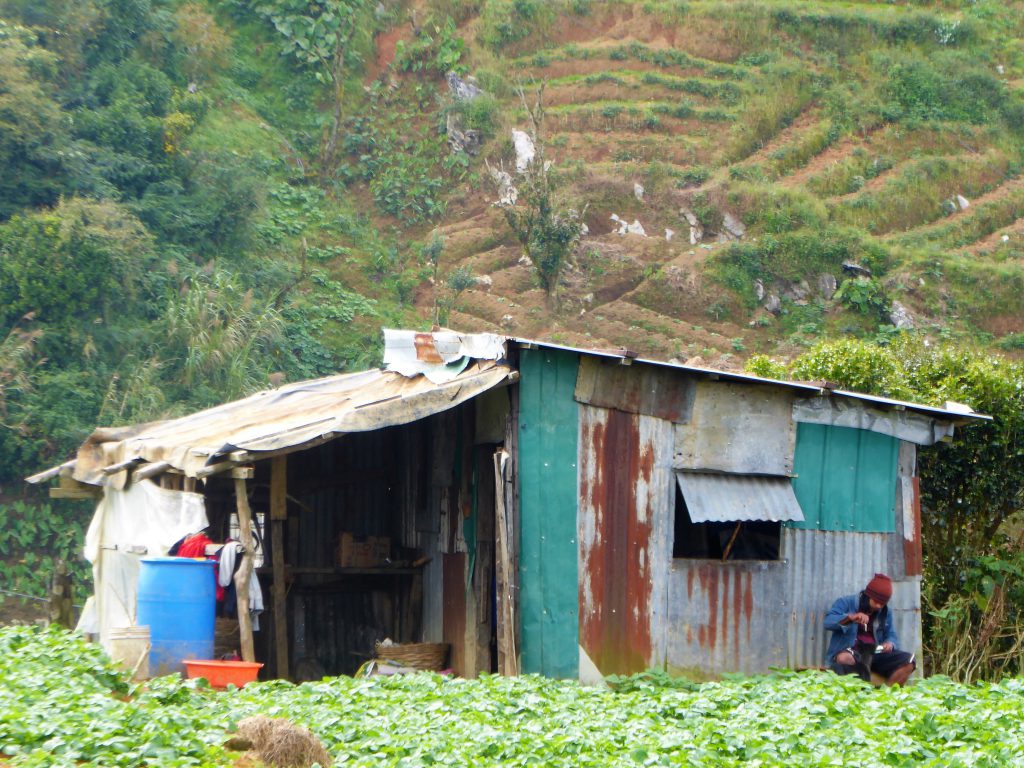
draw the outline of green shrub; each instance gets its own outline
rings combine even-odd
[[[744,221],[749,226],[761,228],[765,232],[775,234],[801,229],[823,229],[828,221],[828,211],[821,201],[802,191],[782,187],[759,184],[744,184],[735,187],[729,194],[729,203],[740,211]]]
[[[886,85],[882,95],[886,99],[881,113],[886,120],[913,123],[930,121],[952,121],[978,124],[990,121],[1001,116],[1008,103],[1008,91],[1006,85],[989,72],[960,57],[944,57],[935,61],[919,58],[909,58],[892,63],[886,70]]]
[[[843,303],[851,307],[863,315],[875,316],[882,319],[886,316],[891,303],[880,283],[874,279],[861,276],[854,278],[849,278],[843,281],[833,297],[835,301]]]
[[[485,139],[493,138],[499,127],[501,119],[501,107],[499,101],[486,92],[471,100],[465,101],[455,101],[447,107],[446,112],[457,115],[460,119],[464,129],[472,129],[480,131]]]
[[[546,29],[552,20],[554,13],[550,6],[542,0],[486,0],[481,15],[478,39],[486,46],[496,52],[500,52],[525,40],[532,35]]]
[[[457,36],[455,24],[450,18],[443,22],[428,18],[420,28],[420,33],[409,42],[398,40],[394,64],[400,71],[444,75],[451,70],[463,75],[467,71],[467,67],[461,63],[465,48],[465,43],[462,38]]]

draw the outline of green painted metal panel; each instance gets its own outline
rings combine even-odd
[[[574,399],[579,355],[557,350],[522,350],[520,358],[519,447],[520,516],[520,613],[522,670],[560,678],[578,678],[579,650],[579,617],[577,519],[578,497],[577,484],[578,406]]]
[[[793,488],[805,516],[804,523],[789,523],[790,527],[816,530],[895,533],[895,506],[899,439],[866,430],[844,427],[799,423],[797,427]]]

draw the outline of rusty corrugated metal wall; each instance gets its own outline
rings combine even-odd
[[[672,551],[666,548],[665,522],[668,518],[667,502],[674,490],[670,455],[664,450],[672,441],[672,424],[659,419],[606,408],[580,406],[580,644],[603,674],[642,670],[657,661],[664,622],[664,576],[659,571]]]
[[[784,666],[786,662],[786,568],[782,562],[742,561],[723,563],[707,560],[675,559],[668,572],[669,623],[666,641],[665,666],[672,673],[764,672],[771,666]]]

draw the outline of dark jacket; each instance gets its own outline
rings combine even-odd
[[[831,665],[835,657],[838,653],[855,645],[857,639],[858,625],[854,623],[844,625],[839,622],[851,614],[861,610],[861,597],[863,593],[841,597],[834,602],[824,619],[824,628],[832,633],[826,654],[826,665]],[[898,646],[897,636],[893,626],[892,616],[888,606],[883,606],[879,612],[875,637],[878,644],[886,642],[892,643],[894,648]]]

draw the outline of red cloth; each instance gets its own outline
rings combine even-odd
[[[195,558],[206,558],[206,554],[205,550],[206,546],[215,543],[203,533],[199,533],[186,538],[182,543],[178,552],[178,557]]]
[[[198,533],[191,536],[185,539],[180,546],[177,556],[182,557],[210,559],[216,561],[218,556],[206,556],[206,546],[211,545],[215,543],[203,533]],[[224,598],[225,589],[217,583],[215,597],[216,601],[221,602]],[[215,567],[214,572],[214,579],[216,584],[217,578],[217,570]]]

